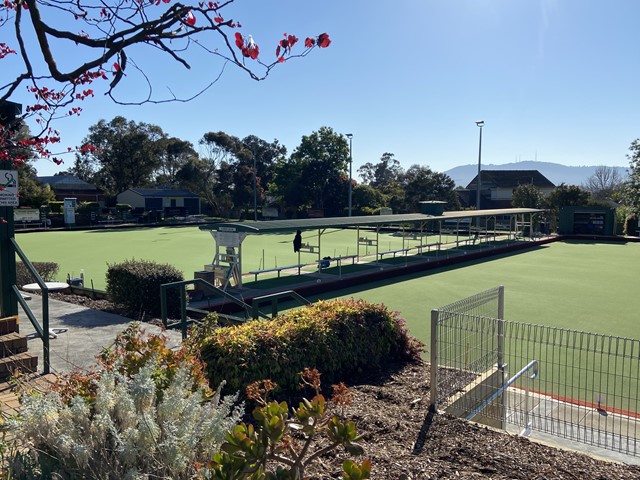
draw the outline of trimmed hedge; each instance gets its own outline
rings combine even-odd
[[[123,307],[128,311],[137,315],[142,318],[145,314],[155,317],[159,317],[161,313],[160,292],[160,285],[184,280],[183,274],[173,266],[168,264],[161,264],[151,261],[131,259],[117,264],[109,264],[106,276],[106,290],[113,302]],[[177,290],[170,290],[167,295],[167,309],[169,317],[176,318],[180,316],[180,302]]]
[[[408,335],[402,319],[382,305],[352,300],[323,301],[284,314],[271,321],[253,321],[239,326],[215,328],[207,332],[201,331],[191,337],[190,342],[198,349],[207,366],[210,384],[217,385],[224,379],[230,392],[244,391],[245,387],[254,381],[270,379],[280,385],[281,393],[293,395],[297,391],[300,380],[298,373],[305,368],[316,368],[321,372],[323,384],[327,386],[379,368],[387,362],[417,360],[424,345]]]
[[[53,281],[59,270],[59,265],[54,262],[31,262],[44,281]],[[26,266],[26,265],[19,261],[16,264],[16,286],[21,287],[30,283],[35,283],[35,279]]]

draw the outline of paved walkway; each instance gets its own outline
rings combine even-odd
[[[131,322],[129,318],[60,301],[49,299],[49,315],[50,329],[64,329],[63,333],[57,334],[57,338],[50,338],[50,350],[51,372],[60,374],[69,372],[77,368],[86,370],[97,365],[96,357],[105,347],[109,347],[119,333],[126,329]],[[37,337],[29,339],[28,343],[29,351],[39,356],[38,365],[41,372],[43,365],[43,352],[41,339]],[[36,332],[25,313],[19,307],[20,333],[26,335]],[[28,303],[35,316],[41,321],[42,315],[42,305],[40,296],[33,294]],[[171,345],[179,345],[181,340],[180,332],[175,330],[164,332],[169,336]],[[162,330],[154,325],[144,324],[144,329],[151,333],[158,333]]]
[[[50,329],[62,329],[63,333],[58,333],[56,338],[50,338],[51,375],[42,375],[43,364],[43,351],[41,338],[37,337],[28,339],[28,347],[30,352],[38,355],[38,369],[40,373],[23,377],[32,389],[46,390],[48,386],[56,381],[56,374],[66,374],[76,369],[87,370],[98,366],[96,356],[106,347],[111,346],[117,335],[128,327],[132,320],[118,315],[90,309],[85,307],[56,300],[49,299]],[[12,391],[10,385],[6,383],[0,383],[0,410],[3,415],[12,415],[18,412],[19,404],[16,393]],[[19,306],[20,333],[24,335],[35,333],[33,325]],[[28,302],[32,311],[38,320],[42,319],[42,300],[39,295],[31,294],[31,298]],[[179,331],[172,330],[164,332],[169,338],[169,345],[176,346],[181,343],[181,335]],[[161,329],[154,325],[144,324],[143,328],[151,334],[161,333]]]

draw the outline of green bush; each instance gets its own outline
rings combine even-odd
[[[116,212],[130,212],[132,209],[131,205],[127,204],[116,204],[115,208],[116,210]]]
[[[354,377],[364,372],[374,371],[387,362],[415,360],[419,357],[423,345],[408,335],[402,319],[382,305],[371,304],[363,301],[336,300],[329,302],[321,301],[307,307],[286,313],[269,322],[253,321],[239,326],[223,327],[195,332],[190,339],[191,344],[199,350],[205,362],[211,385],[226,379],[228,388],[232,391],[243,391],[246,386],[258,380],[269,379],[277,383],[284,394],[295,394],[299,381],[298,373],[306,368],[315,368],[322,372],[324,384],[331,384]]]
[[[53,214],[58,213],[58,214],[63,212],[63,208],[64,202],[62,201],[50,201],[49,203],[48,201],[49,213]]]
[[[32,262],[32,264],[44,281],[53,281],[59,270],[59,265],[54,262]],[[26,265],[21,262],[16,262],[16,286],[21,287],[30,283],[34,283],[35,279],[31,273],[27,268]]]
[[[83,202],[77,207],[76,212],[79,214],[87,214],[94,213],[98,214],[100,211],[100,204],[97,202]]]
[[[623,234],[629,236],[635,236],[638,228],[638,217],[635,215],[629,215],[625,218]]]
[[[161,313],[160,298],[160,285],[184,280],[183,274],[173,266],[168,264],[161,264],[151,261],[131,259],[117,264],[109,264],[106,276],[107,291],[112,301],[121,306],[131,313],[137,314],[141,317],[145,314],[155,317],[159,317]],[[176,290],[170,290],[167,295],[167,312],[170,317],[175,318],[180,316],[180,301]]]

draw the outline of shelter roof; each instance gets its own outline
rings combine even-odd
[[[200,226],[201,230],[236,232],[259,234],[291,232],[298,230],[306,230],[328,228],[340,228],[410,224],[415,225],[432,221],[438,221],[468,218],[536,213],[543,212],[539,209],[519,208],[515,209],[483,210],[479,211],[450,211],[438,216],[414,213],[410,214],[380,215],[344,217],[311,218],[301,219],[274,220],[268,221],[226,222],[214,223]]]
[[[100,190],[94,185],[82,180],[75,176],[71,175],[57,175],[53,176],[42,176],[36,177],[42,185],[49,184],[52,189],[57,190],[75,190],[98,191]]]

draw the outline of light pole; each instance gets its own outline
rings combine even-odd
[[[480,128],[479,139],[478,165],[477,180],[477,188],[476,205],[476,209],[479,210],[481,209],[481,164],[482,142],[482,130],[484,125],[484,121],[475,121],[476,125]]]
[[[253,192],[254,214],[254,221],[257,221],[257,181],[256,160],[256,156],[254,152],[253,155]]]
[[[348,197],[348,216],[351,217],[352,215],[352,140],[353,134],[349,133],[345,135],[349,140],[349,174]]]

